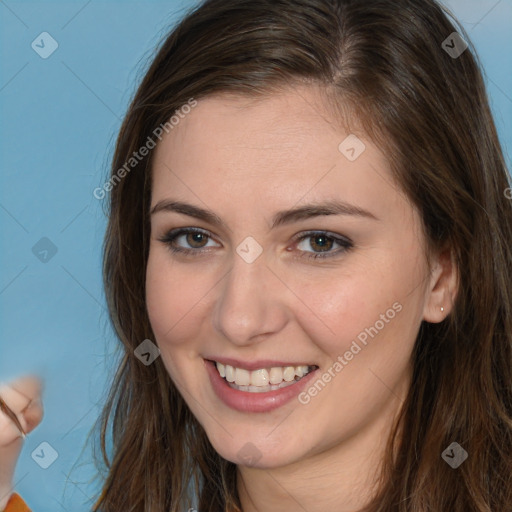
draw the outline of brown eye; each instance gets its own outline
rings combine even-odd
[[[329,234],[328,232],[310,232],[306,233],[302,233],[298,240],[297,247],[301,253],[301,257],[312,258],[325,258],[338,256],[350,250],[353,246],[353,242],[349,239],[340,235]]]
[[[190,232],[185,235],[186,241],[189,246],[195,248],[202,248],[207,242],[208,236],[201,232]]]
[[[177,228],[169,232],[158,240],[168,246],[172,252],[181,253],[189,255],[200,255],[205,253],[207,249],[209,250],[212,246],[209,242],[216,244],[209,234],[197,228]]]
[[[334,243],[333,239],[323,234],[317,235],[309,237],[310,242],[310,246],[316,251],[320,252],[329,251],[332,247]]]

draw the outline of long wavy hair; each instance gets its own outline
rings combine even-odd
[[[448,11],[432,0],[208,0],[192,9],[161,43],[129,107],[120,130],[113,159],[104,252],[104,284],[111,322],[121,343],[122,356],[103,412],[97,424],[102,455],[97,463],[106,477],[93,511],[112,512],[182,512],[195,503],[200,512],[241,512],[234,464],[218,455],[169,377],[160,358],[147,367],[134,355],[134,349],[145,339],[154,339],[145,303],[145,274],[149,248],[152,150],[120,179],[119,170],[186,101],[224,92],[260,97],[301,82],[324,85],[341,120],[348,110],[362,125],[365,132],[387,155],[397,182],[421,214],[428,253],[451,246],[460,283],[452,312],[442,323],[421,323],[412,358],[413,375],[410,389],[388,443],[376,497],[365,510],[372,512],[503,512],[512,510],[512,202],[504,193],[511,184],[489,106],[479,62],[467,36]],[[455,440],[470,454],[465,462],[455,470],[443,461],[441,453]],[[458,57],[449,54],[443,42],[456,31],[470,44]]]

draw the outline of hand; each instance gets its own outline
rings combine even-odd
[[[38,377],[32,376],[26,376],[9,383],[0,383],[0,396],[6,404],[16,415],[22,426],[25,433],[27,434],[36,428],[43,418],[43,409],[41,401],[42,383]],[[5,508],[12,492],[13,479],[16,463],[23,445],[23,439],[22,435],[11,419],[0,410],[0,511]]]

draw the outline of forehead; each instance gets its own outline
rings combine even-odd
[[[302,149],[315,147],[320,142],[324,150],[330,142],[332,151],[336,154],[337,146],[336,141],[340,135],[340,127],[336,125],[338,120],[328,112],[326,97],[321,87],[297,87],[259,97],[253,97],[229,94],[219,94],[201,99],[191,112],[183,117],[180,122],[159,146],[157,153],[161,156],[171,152],[180,152],[184,142],[194,141],[198,148],[214,151],[215,156],[219,158],[229,158],[237,154],[246,156],[251,153],[262,159],[265,154],[277,160],[284,152],[289,151],[288,158]],[[243,167],[249,167],[247,160]]]
[[[302,198],[310,200],[342,197],[375,202],[380,202],[385,186],[389,193],[399,193],[393,184],[388,162],[380,150],[360,132],[358,145],[357,139],[349,139],[360,154],[355,160],[349,160],[342,150],[349,134],[327,103],[328,98],[318,87],[306,86],[286,90],[261,97],[234,96],[226,94],[211,96],[200,100],[161,141],[156,148],[153,163],[152,205],[171,194],[178,199],[195,199],[214,206],[229,206],[235,198],[238,207],[243,196],[245,205],[262,206],[269,208],[295,204]],[[380,188],[380,193],[375,193],[376,187]]]

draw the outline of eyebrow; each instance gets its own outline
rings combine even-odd
[[[284,225],[311,218],[320,216],[337,215],[347,215],[360,217],[375,220],[379,220],[373,213],[354,205],[345,202],[332,200],[319,203],[312,203],[291,209],[278,212],[273,216],[271,229]],[[216,226],[220,226],[227,228],[226,224],[221,218],[211,211],[184,202],[165,199],[160,201],[150,210],[150,216],[160,212],[174,212],[190,216]]]

